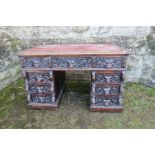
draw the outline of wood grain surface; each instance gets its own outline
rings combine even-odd
[[[72,44],[68,45],[44,45],[29,49],[22,51],[16,54],[19,56],[77,56],[94,55],[128,55],[128,53],[123,49],[117,46],[109,44],[77,44],[71,45]]]

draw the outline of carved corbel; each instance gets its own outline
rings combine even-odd
[[[29,89],[28,80],[26,78],[25,83],[25,88],[27,92]]]
[[[95,81],[95,71],[92,71],[92,80]]]
[[[27,77],[27,72],[26,71],[22,71],[22,77],[25,78]]]

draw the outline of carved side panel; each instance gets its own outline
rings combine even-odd
[[[93,81],[92,83],[91,96],[91,104],[94,105],[95,105],[95,83]]]

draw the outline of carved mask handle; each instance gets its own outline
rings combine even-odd
[[[73,60],[69,60],[69,63],[68,64],[69,68],[73,68],[74,66],[74,61]]]

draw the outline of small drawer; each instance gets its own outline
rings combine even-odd
[[[54,101],[52,100],[54,100],[52,96],[50,95],[42,96],[36,95],[32,95],[31,93],[31,103],[38,103],[47,104],[54,103]]]
[[[53,87],[52,89],[51,85],[48,84],[44,85],[46,84],[43,85],[29,84],[29,92],[32,94],[52,94],[53,90],[52,92]]]
[[[125,68],[126,61],[126,57],[96,57],[92,58],[92,68],[99,68],[112,69]]]
[[[95,78],[92,78],[92,80],[98,83],[109,84],[109,83],[112,84],[118,84],[123,80],[122,77],[122,73],[120,72],[98,72],[96,71],[92,73],[96,75],[93,75],[91,76]]]
[[[49,57],[26,57],[22,58],[23,69],[24,68],[50,68],[51,66],[51,58]]]
[[[120,86],[118,85],[96,85],[95,90],[95,94],[98,95],[113,95],[118,96],[120,92]]]
[[[52,81],[53,76],[53,72],[29,72],[27,73],[29,82],[35,82],[44,83],[48,83]]]
[[[69,58],[64,57],[62,58],[52,58],[52,67],[55,68],[55,67],[58,68],[56,67],[61,68],[61,67],[64,68],[78,68],[87,67],[91,67],[91,58],[89,57],[75,57],[77,58],[71,57],[73,58],[69,57]]]
[[[101,96],[103,97],[96,96],[95,99],[95,106],[120,106],[119,99],[119,97],[105,97]]]

